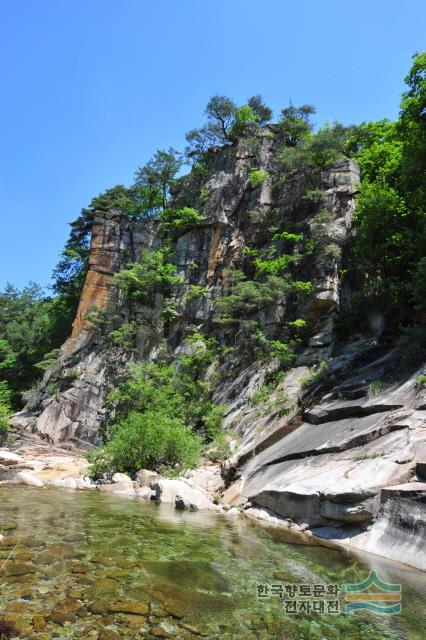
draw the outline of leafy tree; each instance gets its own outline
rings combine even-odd
[[[281,110],[281,118],[278,123],[278,130],[283,142],[287,146],[292,147],[296,146],[311,133],[313,126],[310,116],[315,114],[315,108],[311,105],[302,105],[298,108],[291,104],[288,107]]]
[[[217,139],[221,141],[222,144],[230,140],[229,133],[235,116],[236,106],[232,100],[226,96],[215,95],[210,98],[205,110],[208,120],[208,125],[211,132],[215,132]]]
[[[235,110],[234,119],[229,135],[230,140],[236,141],[239,137],[247,135],[253,135],[257,130],[259,126],[258,122],[258,118],[253,111],[248,105],[243,105]]]
[[[143,167],[139,168],[136,173],[135,186],[147,199],[152,198],[154,213],[159,206],[159,196],[161,193],[161,208],[167,208],[171,199],[171,191],[177,175],[183,163],[180,153],[171,147],[167,150],[159,150],[155,153],[153,158]]]
[[[271,120],[273,115],[272,109],[265,104],[261,96],[257,94],[257,95],[251,97],[247,102],[248,107],[249,107],[254,115],[255,115],[260,126],[262,126]]]
[[[390,330],[397,331],[399,323],[425,322],[426,318],[419,317],[423,312],[419,279],[424,270],[421,260],[426,251],[426,162],[425,157],[426,135],[425,115],[426,103],[426,53],[414,55],[412,67],[406,78],[408,89],[403,95],[399,120],[395,123],[384,121],[363,124],[352,128],[348,135],[347,149],[359,162],[363,179],[361,184],[354,218],[356,263],[352,264],[348,276],[351,280],[352,288],[358,290],[353,297],[353,317],[360,313],[368,314],[373,306],[384,314]]]
[[[9,427],[9,422],[10,416],[12,412],[11,402],[12,398],[12,393],[8,386],[7,381],[0,381],[0,438],[3,433],[7,431]]]
[[[400,118],[398,125],[403,144],[402,175],[402,184],[411,205],[424,211],[426,199],[426,51],[413,55],[413,63],[405,79],[408,89],[402,96]]]
[[[68,308],[63,297],[59,296],[52,298],[47,296],[41,286],[31,283],[21,291],[8,284],[0,295],[0,381],[6,382],[12,394],[11,401],[15,407],[19,406],[19,394],[30,386],[40,374],[37,364],[42,361],[45,354],[60,346],[68,336],[69,326]]]

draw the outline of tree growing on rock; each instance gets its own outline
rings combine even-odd
[[[167,150],[157,150],[152,159],[148,161],[146,165],[138,169],[136,173],[136,177],[134,186],[143,193],[147,199],[151,193],[153,207],[163,208],[164,209],[168,207],[171,199],[171,190],[177,175],[183,164],[182,158],[180,153],[171,147]]]

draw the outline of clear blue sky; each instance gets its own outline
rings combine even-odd
[[[0,288],[7,280],[21,287],[31,279],[47,286],[72,221],[93,196],[118,183],[130,184],[136,168],[146,162],[157,149],[172,146],[183,148],[185,131],[202,123],[202,111],[211,94],[226,93],[242,104],[252,94],[260,93],[277,112],[291,100],[296,104],[310,102],[317,106],[316,124],[337,118],[345,124],[396,116],[404,80],[414,52],[426,49],[426,2],[422,0],[301,0],[75,0],[0,0],[0,38],[1,84],[0,117]]]

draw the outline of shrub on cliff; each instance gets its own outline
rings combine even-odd
[[[125,295],[130,299],[147,299],[153,293],[154,289],[161,292],[167,292],[169,288],[182,283],[182,279],[176,275],[176,266],[169,261],[170,251],[169,247],[166,246],[156,251],[152,251],[146,250],[142,255],[139,261],[130,265],[128,269],[123,269],[114,276],[114,281]]]
[[[249,183],[252,188],[256,188],[262,184],[268,177],[269,175],[267,171],[263,169],[258,169],[254,168],[249,171],[248,178]]]
[[[159,228],[161,231],[186,230],[197,226],[205,220],[205,216],[195,209],[190,207],[184,207],[179,209],[167,208],[162,211],[159,216],[160,223]]]

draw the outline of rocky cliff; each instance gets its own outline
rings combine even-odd
[[[215,382],[214,401],[226,407],[225,430],[231,443],[231,457],[222,466],[228,488],[224,496],[231,502],[248,505],[247,515],[298,523],[320,536],[426,569],[426,556],[420,547],[426,524],[426,480],[425,395],[415,380],[423,371],[410,371],[401,366],[401,351],[391,345],[381,344],[378,334],[356,335],[342,344],[337,341],[334,328],[340,302],[342,263],[347,252],[359,173],[356,163],[348,159],[339,161],[321,175],[322,205],[330,216],[319,221],[318,209],[300,201],[295,207],[287,181],[273,182],[275,140],[266,131],[256,152],[242,142],[217,150],[202,186],[204,200],[191,202],[205,214],[203,223],[173,235],[174,261],[182,282],[173,293],[174,317],[163,320],[164,295],[156,292],[151,305],[130,308],[114,285],[114,274],[164,242],[156,220],[131,220],[117,210],[98,212],[94,220],[89,268],[72,334],[63,348],[58,365],[47,372],[44,381],[23,412],[14,417],[14,425],[54,443],[87,448],[101,442],[102,429],[110,417],[106,396],[124,378],[128,360],[151,361],[166,347],[172,359],[189,348],[187,338],[195,330],[215,339],[222,350],[209,374]],[[264,246],[271,239],[264,233],[270,222],[271,213],[298,228],[305,239],[317,234],[317,249],[300,257],[289,267],[292,280],[313,283],[306,296],[285,297],[252,313],[267,339],[288,339],[288,320],[303,319],[305,326],[295,363],[270,391],[267,401],[254,403],[255,392],[265,388],[278,365],[277,360],[253,359],[245,348],[249,335],[240,326],[222,324],[215,301],[228,290],[231,273],[247,264],[247,248]],[[132,350],[112,345],[90,319],[94,311],[121,324],[130,320],[136,323],[136,342]],[[264,170],[269,177],[255,187],[248,178],[253,168]],[[198,285],[197,296],[187,294]]]

